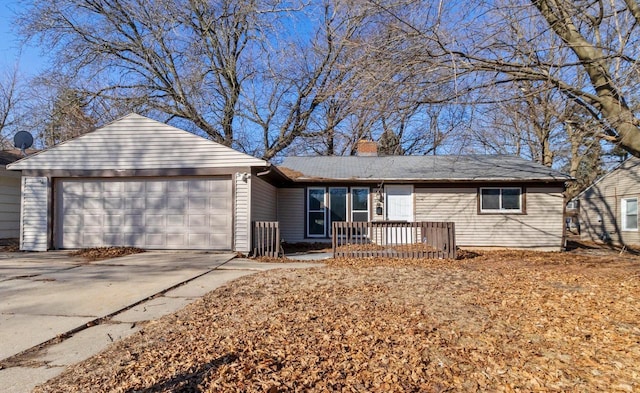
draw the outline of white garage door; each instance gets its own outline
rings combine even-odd
[[[56,246],[60,248],[80,248],[106,246],[133,246],[151,249],[211,249],[230,250],[232,246],[232,188],[230,178],[198,178],[144,179],[137,178],[108,180],[84,179],[63,179],[56,183]]]

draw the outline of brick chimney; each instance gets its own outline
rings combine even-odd
[[[369,140],[361,140],[357,142],[356,156],[378,156],[377,142]]]

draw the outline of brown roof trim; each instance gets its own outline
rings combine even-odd
[[[251,167],[224,167],[220,168],[171,168],[116,170],[111,169],[97,170],[58,170],[54,169],[46,170],[22,170],[23,176],[43,176],[55,178],[64,177],[104,177],[108,178],[113,177],[156,177],[179,176],[205,176],[230,175],[239,172],[246,172],[251,173]]]

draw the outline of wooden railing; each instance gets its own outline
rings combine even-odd
[[[456,259],[455,228],[454,222],[404,222],[382,221],[380,222],[332,222],[332,248],[334,257],[384,257],[407,258],[431,258]]]
[[[277,258],[280,250],[280,241],[279,222],[260,221],[256,221],[253,225],[253,256],[264,256]]]

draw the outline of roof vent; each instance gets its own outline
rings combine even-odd
[[[357,150],[356,152],[357,156],[377,156],[378,154],[377,144],[375,141],[367,140],[359,140],[357,146]]]

